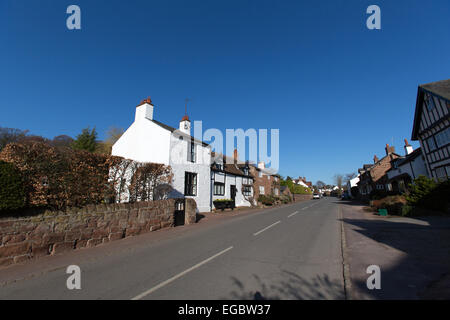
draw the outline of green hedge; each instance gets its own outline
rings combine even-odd
[[[23,181],[22,177],[18,169],[11,164],[0,160],[0,211],[13,210],[22,209],[25,205],[25,195]]]
[[[420,176],[414,180],[414,183],[410,185],[410,191],[406,198],[409,205],[420,208],[433,210],[443,212],[449,212],[450,186],[450,180],[448,180],[438,183],[433,180],[428,178],[424,176]]]

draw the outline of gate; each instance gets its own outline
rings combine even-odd
[[[174,226],[178,226],[186,224],[185,223],[185,199],[183,198],[181,199],[176,199],[175,202],[174,222]]]

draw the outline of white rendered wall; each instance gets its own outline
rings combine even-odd
[[[167,165],[169,164],[169,154],[170,138],[171,132],[161,127],[152,121],[145,119],[139,119],[132,124],[112,147],[112,155],[119,156],[141,162],[146,162],[161,163]]]
[[[211,202],[210,161],[211,153],[209,145],[206,147],[200,144],[195,143],[196,151],[196,162],[194,163],[187,161],[188,144],[185,138],[182,142],[177,134],[173,134],[170,139],[171,143],[171,149],[169,162],[172,168],[172,171],[174,175],[173,184],[174,191],[171,195],[171,197],[181,197],[184,195],[185,179],[185,172],[197,173],[197,196],[186,196],[186,198],[191,198],[196,201],[198,210],[200,212],[207,212],[211,211],[210,200]]]

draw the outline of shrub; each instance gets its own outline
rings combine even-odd
[[[148,200],[154,193],[153,188],[163,181],[168,182],[172,179],[170,167],[153,164],[140,164],[131,160],[102,154],[95,154],[87,151],[61,147],[56,148],[46,143],[38,142],[8,144],[0,153],[0,159],[15,165],[22,174],[26,199],[25,204],[31,207],[43,207],[60,210],[69,207],[79,207],[89,204],[97,204],[106,202],[123,201],[127,199],[127,192],[132,196],[128,200]],[[125,187],[131,181],[130,188]]]
[[[388,196],[376,201],[374,201],[374,206],[378,209],[387,209],[389,214],[396,214],[400,215],[403,213],[402,208],[407,202],[404,196],[398,195],[394,195],[396,196]]]
[[[430,179],[424,176],[419,176],[410,186],[410,191],[406,199],[407,199],[409,205],[425,209],[434,210],[444,212],[448,212],[449,210],[450,181],[448,180],[438,183],[437,183],[432,179]]]
[[[258,200],[258,202],[262,203],[264,205],[270,206],[274,204],[275,200],[272,196],[259,195]]]
[[[15,210],[23,208],[25,205],[25,194],[23,184],[23,180],[19,171],[14,165],[0,160],[0,211],[5,210]]]

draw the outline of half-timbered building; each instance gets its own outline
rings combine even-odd
[[[414,121],[412,135],[412,140],[419,140],[425,159],[426,166],[429,176],[437,180],[449,179],[450,175],[450,79],[421,85],[418,88]]]

